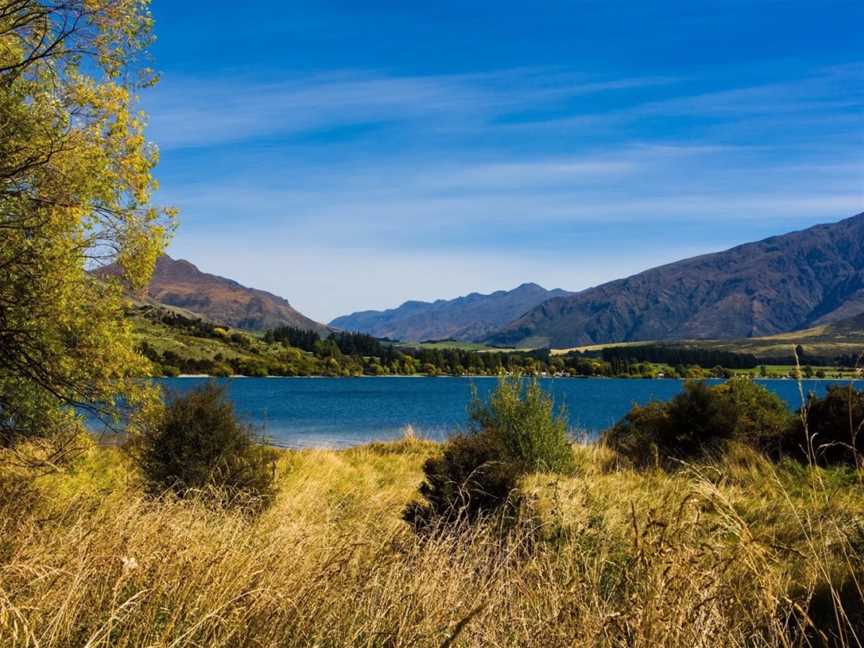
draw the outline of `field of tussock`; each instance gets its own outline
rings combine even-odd
[[[637,472],[617,466],[612,454],[600,447],[576,447],[577,476],[530,475],[522,486],[527,496],[518,525],[506,531],[490,524],[419,539],[400,518],[401,509],[415,496],[423,460],[438,450],[434,443],[408,440],[341,451],[285,451],[277,464],[279,493],[274,505],[258,516],[215,509],[201,500],[149,499],[116,449],[93,447],[72,471],[28,482],[7,469],[0,478],[0,645],[12,647],[123,646],[689,646],[733,646],[860,645],[864,556],[864,483],[851,468],[814,472],[791,462],[774,466],[749,450],[737,447],[722,458],[669,472]]]

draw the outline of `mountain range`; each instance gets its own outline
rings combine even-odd
[[[405,341],[454,340],[517,348],[566,348],[615,342],[689,340],[736,340],[771,336],[836,323],[838,327],[864,329],[864,212],[847,219],[668,264],[578,292],[545,289],[529,282],[511,290],[431,302],[409,301],[391,310],[359,312],[333,319],[329,327],[299,313],[285,298],[201,271],[189,261],[160,257],[145,297],[151,301],[193,312],[212,322],[258,332],[285,325],[326,334],[332,328]],[[109,267],[99,272],[108,273],[117,271]]]
[[[326,326],[307,317],[295,310],[287,300],[265,291],[247,287],[229,279],[200,271],[195,265],[188,261],[163,255],[157,261],[154,273],[146,291],[146,297],[160,304],[184,309],[214,323],[252,331],[262,331],[282,326],[288,326],[325,333],[329,330]],[[99,274],[112,274],[118,272],[112,265],[99,270]]]
[[[455,299],[430,302],[408,301],[397,308],[381,311],[370,310],[339,317],[330,322],[331,327],[342,330],[360,332],[378,337],[415,342],[446,339],[464,341],[474,341],[486,337],[541,303],[556,297],[563,297],[572,294],[560,289],[548,290],[534,283],[525,283],[510,291],[499,291],[489,294],[472,293]]]
[[[864,312],[864,213],[841,221],[734,247],[730,250],[683,260],[566,296],[547,300],[483,340],[496,345],[564,348],[589,344],[642,340],[709,339],[747,338],[782,333],[848,318]]]

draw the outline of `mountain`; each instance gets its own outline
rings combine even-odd
[[[366,333],[377,337],[411,341],[451,339],[465,341],[477,340],[492,332],[548,299],[571,294],[560,289],[547,290],[536,284],[526,283],[510,291],[498,291],[487,295],[474,293],[451,300],[438,300],[434,302],[408,301],[397,308],[381,311],[363,311],[336,318],[330,323],[331,327],[343,330]]]
[[[864,310],[858,315],[833,322],[827,325],[824,332],[827,335],[854,337],[864,339]]]
[[[673,263],[563,297],[549,299],[485,339],[491,344],[562,348],[608,342],[646,340],[750,338],[786,332],[853,317],[864,311],[864,213],[836,223],[820,226]]]
[[[212,322],[232,327],[255,331],[261,331],[285,325],[326,333],[327,327],[303,315],[294,309],[287,300],[265,291],[246,287],[230,279],[202,272],[194,265],[188,261],[163,255],[157,262],[153,276],[147,290],[147,297],[163,305],[178,307],[199,315]],[[98,271],[103,274],[113,274],[117,270],[109,266]]]
[[[802,363],[813,364],[812,358],[827,359],[829,364],[840,358],[856,360],[851,364],[860,366],[864,361],[864,311],[853,317],[822,324],[805,329],[758,337],[708,340],[681,340],[625,342],[576,347],[582,351],[597,351],[603,346],[635,348],[644,347],[658,347],[729,352],[752,355],[761,361],[773,361],[784,359],[782,364],[794,364],[793,349],[802,348]]]

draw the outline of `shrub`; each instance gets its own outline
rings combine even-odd
[[[801,458],[807,458],[807,442],[804,430],[804,419],[807,423],[807,431],[811,438],[816,461],[825,464],[844,464],[861,465],[864,460],[864,391],[856,391],[851,384],[846,386],[836,385],[830,386],[824,398],[817,398],[811,395],[804,410],[805,417],[799,417],[785,441],[785,449]]]
[[[262,505],[270,501],[275,493],[273,468],[277,451],[257,442],[251,427],[240,423],[223,389],[211,382],[183,396],[177,397],[155,414],[127,444],[126,448],[141,471],[148,492],[157,495],[169,489],[181,498],[193,491],[203,491],[225,503],[247,502]]]
[[[427,459],[423,466],[425,481],[419,486],[419,494],[425,499],[425,503],[411,502],[403,513],[403,517],[418,533],[454,525],[460,522],[472,523],[503,510],[515,510],[518,503],[518,469],[513,465],[502,460],[500,449],[488,434],[478,433],[453,436],[446,443],[440,456]]]
[[[535,379],[526,384],[519,378],[501,380],[487,403],[480,400],[475,393],[469,408],[469,416],[475,431],[486,433],[500,449],[503,459],[518,466],[522,472],[540,471],[571,472],[574,466],[572,448],[568,435],[568,421],[563,408],[556,411],[553,400],[540,386]]]
[[[223,362],[219,362],[218,364],[215,364],[211,372],[213,376],[218,377],[229,377],[232,371],[231,367]]]
[[[643,406],[633,405],[628,413],[612,428],[606,431],[602,440],[609,447],[639,466],[658,463],[658,454],[665,443],[671,426],[668,405],[661,402],[652,402]]]
[[[762,451],[773,453],[779,449],[784,435],[788,433],[793,417],[787,405],[778,395],[746,378],[736,378],[713,388],[716,392],[726,399],[727,406],[734,414],[733,438]]]
[[[538,470],[564,472],[571,472],[574,467],[572,449],[567,436],[567,422],[563,412],[556,413],[552,399],[533,381],[525,387],[519,379],[503,379],[487,403],[480,401],[475,394],[468,409],[472,427],[469,433],[451,437],[444,446],[440,456],[428,459],[423,466],[425,478],[418,491],[426,503],[413,502],[405,510],[402,517],[418,531],[440,528],[460,522],[472,522],[496,514],[511,515],[517,510],[520,499],[518,488],[519,478],[526,473]]]
[[[738,378],[713,387],[702,382],[685,384],[683,392],[666,403],[654,402],[644,406],[634,406],[628,414],[603,436],[606,444],[637,465],[656,463],[669,467],[675,459],[691,459],[722,448],[733,439],[766,451],[778,447],[789,428],[791,417],[783,401],[768,390],[747,380]]]

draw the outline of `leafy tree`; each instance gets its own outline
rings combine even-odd
[[[135,91],[154,83],[155,75],[140,63],[151,38],[151,19],[144,0],[0,0],[0,193],[0,448],[12,449],[22,440],[50,439],[55,450],[80,430],[81,422],[69,405],[84,406],[107,418],[117,418],[119,403],[140,404],[147,394],[134,378],[147,372],[147,361],[134,350],[130,329],[123,319],[124,296],[121,284],[137,289],[145,286],[173,222],[173,212],[149,206],[158,151],[143,138],[144,118],[135,112]],[[123,276],[99,281],[87,271],[117,261]]]

